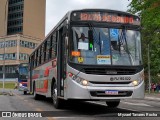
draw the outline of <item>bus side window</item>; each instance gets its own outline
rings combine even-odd
[[[50,40],[49,53],[49,59],[53,58],[52,57],[52,49],[53,39],[53,35],[51,35]]]
[[[57,53],[57,33],[56,31],[53,35],[52,44],[52,58],[55,58]]]

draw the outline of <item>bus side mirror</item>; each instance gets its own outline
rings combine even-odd
[[[93,44],[94,46],[93,42],[94,44],[93,39],[93,30],[88,30],[88,34],[89,46],[89,50],[93,50]]]

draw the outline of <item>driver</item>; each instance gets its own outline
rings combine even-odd
[[[81,33],[81,37],[79,38],[79,42],[81,42],[88,43],[88,39],[85,37],[84,33]]]

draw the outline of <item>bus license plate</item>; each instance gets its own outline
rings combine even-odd
[[[104,92],[106,93],[104,94],[111,95],[118,95],[118,91],[114,90],[108,90]]]

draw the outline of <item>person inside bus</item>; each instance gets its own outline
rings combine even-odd
[[[81,37],[79,38],[79,42],[81,42],[88,43],[88,39],[86,38],[84,33],[81,33]]]
[[[79,38],[78,47],[79,50],[89,50],[88,45],[88,41],[87,36],[86,38],[84,33],[81,33],[81,37]]]

